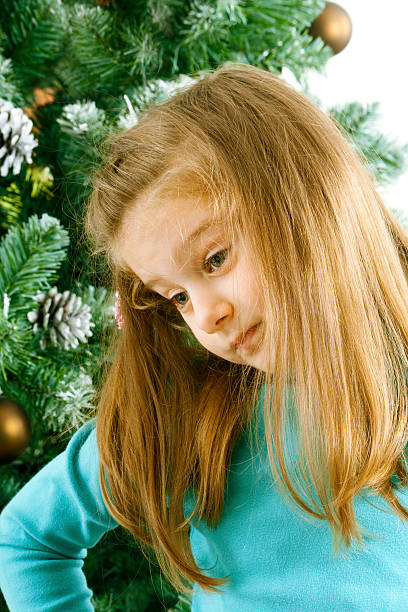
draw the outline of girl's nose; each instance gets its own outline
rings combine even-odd
[[[210,334],[220,330],[225,322],[229,320],[232,314],[233,310],[232,304],[228,300],[212,299],[208,295],[205,300],[201,299],[199,303],[194,304],[194,313],[198,327],[203,331]]]

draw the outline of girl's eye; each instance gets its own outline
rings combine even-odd
[[[224,263],[227,256],[227,249],[218,252],[213,255],[205,261],[205,266],[207,269],[212,266],[216,268],[214,269],[219,269],[223,264]]]
[[[187,293],[185,292],[181,292],[177,294],[170,298],[170,301],[176,305],[177,307],[182,308],[185,306],[188,301]],[[179,298],[181,298],[180,302]]]
[[[204,263],[204,268],[209,272],[213,272],[215,267],[215,270],[220,269],[223,265],[227,257],[228,249],[225,249],[216,253],[207,259]],[[183,309],[188,302],[189,298],[187,292],[181,292],[171,297],[170,300],[179,309]]]

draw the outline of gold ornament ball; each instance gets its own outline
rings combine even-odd
[[[22,454],[27,447],[29,443],[31,435],[31,425],[28,417],[25,411],[17,402],[5,397],[0,397],[0,464],[5,464],[12,461]]]
[[[335,54],[343,50],[347,45],[351,37],[352,31],[352,22],[347,12],[340,6],[332,2],[327,2],[323,11],[314,21],[311,25],[309,31],[310,35],[314,38],[321,37],[326,45],[330,46]]]

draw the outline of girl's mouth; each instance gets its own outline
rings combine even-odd
[[[245,348],[249,347],[251,344],[260,324],[258,323],[247,330],[243,337],[241,337],[236,343],[235,341],[234,347],[238,349]]]

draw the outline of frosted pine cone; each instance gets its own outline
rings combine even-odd
[[[81,297],[67,291],[60,294],[55,286],[47,294],[39,293],[35,299],[39,302],[38,310],[30,311],[27,315],[28,319],[33,325],[33,330],[35,334],[41,329],[47,330],[49,338],[54,346],[60,345],[66,350],[78,347],[79,341],[87,343],[87,337],[93,336],[90,328],[95,325],[91,320],[90,306],[82,303]],[[40,343],[41,349],[45,348],[44,338],[42,338]]]
[[[32,163],[32,149],[38,145],[38,141],[34,139],[32,132],[33,122],[27,117],[21,109],[13,106],[12,103],[0,98],[0,173],[2,177],[6,177],[11,169],[14,175],[19,173],[23,162]]]

